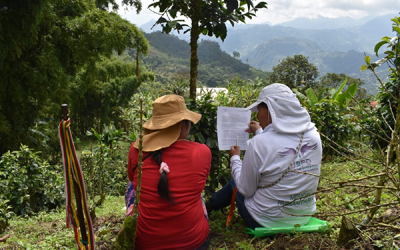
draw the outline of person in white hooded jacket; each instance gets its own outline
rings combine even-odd
[[[274,83],[262,89],[256,102],[246,109],[256,112],[259,123],[252,121],[246,131],[255,132],[255,136],[248,141],[248,146],[242,162],[240,158],[240,147],[232,146],[230,150],[230,162],[233,179],[209,199],[206,205],[208,212],[229,206],[235,185],[238,191],[235,198],[237,208],[246,226],[250,228],[263,227],[281,227],[307,224],[312,214],[316,211],[315,198],[312,193],[316,191],[318,186],[322,155],[322,146],[320,136],[308,113],[300,104],[295,94],[284,84]]]

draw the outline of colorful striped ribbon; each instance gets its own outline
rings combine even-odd
[[[70,118],[66,121],[62,120],[59,126],[59,133],[62,152],[64,167],[65,186],[66,196],[66,223],[68,229],[72,225],[74,229],[75,239],[79,250],[95,250],[94,234],[91,220],[88,208],[86,196],[86,190],[83,176],[75,148],[70,128]],[[73,198],[74,194],[74,180],[81,195],[82,211],[88,233],[88,242],[83,241],[80,236],[80,230],[79,221]]]

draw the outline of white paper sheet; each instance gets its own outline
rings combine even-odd
[[[217,112],[217,128],[218,146],[220,150],[230,150],[231,146],[238,144],[241,150],[247,150],[247,141],[249,138],[249,134],[245,130],[250,122],[251,115],[251,111],[244,108],[228,107],[218,107]]]

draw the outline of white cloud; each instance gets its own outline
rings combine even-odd
[[[316,18],[320,15],[326,17],[335,18],[348,16],[357,19],[370,15],[376,16],[391,13],[395,13],[400,11],[400,0],[314,0],[263,0],[267,2],[268,9],[264,9],[257,12],[257,16],[252,19],[247,21],[247,23],[261,23],[268,22],[275,24],[292,20],[299,17],[312,18]],[[159,16],[146,8],[154,0],[142,0],[143,8],[142,12],[138,15],[133,9],[128,12],[122,9],[117,12],[124,18],[139,26],[150,21],[151,19],[157,20]],[[261,1],[258,0],[253,2],[256,4]]]

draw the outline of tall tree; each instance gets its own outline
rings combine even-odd
[[[110,57],[114,51],[121,53],[128,47],[134,47],[134,38],[137,31],[136,27],[113,12],[108,12],[102,8],[108,6],[107,2],[112,4],[114,0],[78,0],[74,1],[54,0],[36,0],[32,1],[16,0],[0,0],[0,123],[0,155],[7,150],[14,150],[22,142],[27,143],[28,128],[32,127],[40,112],[45,112],[51,117],[59,117],[59,104],[68,101],[69,91],[69,84],[78,72],[84,68],[88,72],[95,72],[95,62],[100,60],[102,56]],[[123,0],[124,3],[134,4],[133,0]],[[86,74],[93,78],[95,74]],[[90,81],[83,80],[82,85]]]
[[[76,124],[75,129],[79,130],[80,134],[84,134],[93,127],[98,131],[102,130],[104,124],[109,124],[112,120],[117,126],[118,118],[118,107],[126,105],[135,91],[136,91],[142,81],[150,80],[154,80],[154,74],[145,70],[141,75],[141,80],[134,74],[137,68],[136,64],[130,61],[126,61],[116,57],[108,58],[103,57],[101,61],[95,63],[95,67],[90,73],[85,70],[81,70],[76,76],[70,88],[71,98],[71,117]],[[96,74],[95,78],[91,77],[87,74]]]
[[[173,30],[179,31],[184,30],[185,33],[190,31],[190,47],[191,51],[190,66],[190,98],[196,100],[196,86],[198,71],[197,72],[198,62],[197,52],[199,35],[201,34],[210,36],[214,36],[223,40],[226,38],[227,34],[226,22],[230,22],[233,27],[235,23],[241,22],[245,23],[246,18],[250,19],[255,16],[255,12],[262,8],[266,8],[267,3],[261,2],[255,6],[251,0],[237,1],[239,0],[227,0],[223,1],[215,0],[206,0],[208,1],[196,0],[185,1],[177,0],[157,0],[148,7],[158,8],[161,16],[155,24],[161,24],[164,32],[169,33]],[[191,26],[184,24],[184,20],[179,20],[180,17],[184,17],[190,20]],[[247,12],[244,6],[247,5]]]
[[[289,57],[289,56],[284,59],[277,65],[273,67],[273,71],[270,77],[270,83],[279,82],[285,84],[291,88],[296,88],[311,87],[315,89],[317,85],[316,79],[319,74],[317,67],[312,64],[308,62],[308,58],[302,55],[296,55],[293,57]]]
[[[142,54],[146,55],[148,52],[149,47],[149,43],[141,31],[138,31],[135,37],[134,36],[135,41],[136,55],[136,75],[139,80],[141,79],[140,76],[140,63],[139,58],[140,54]]]

